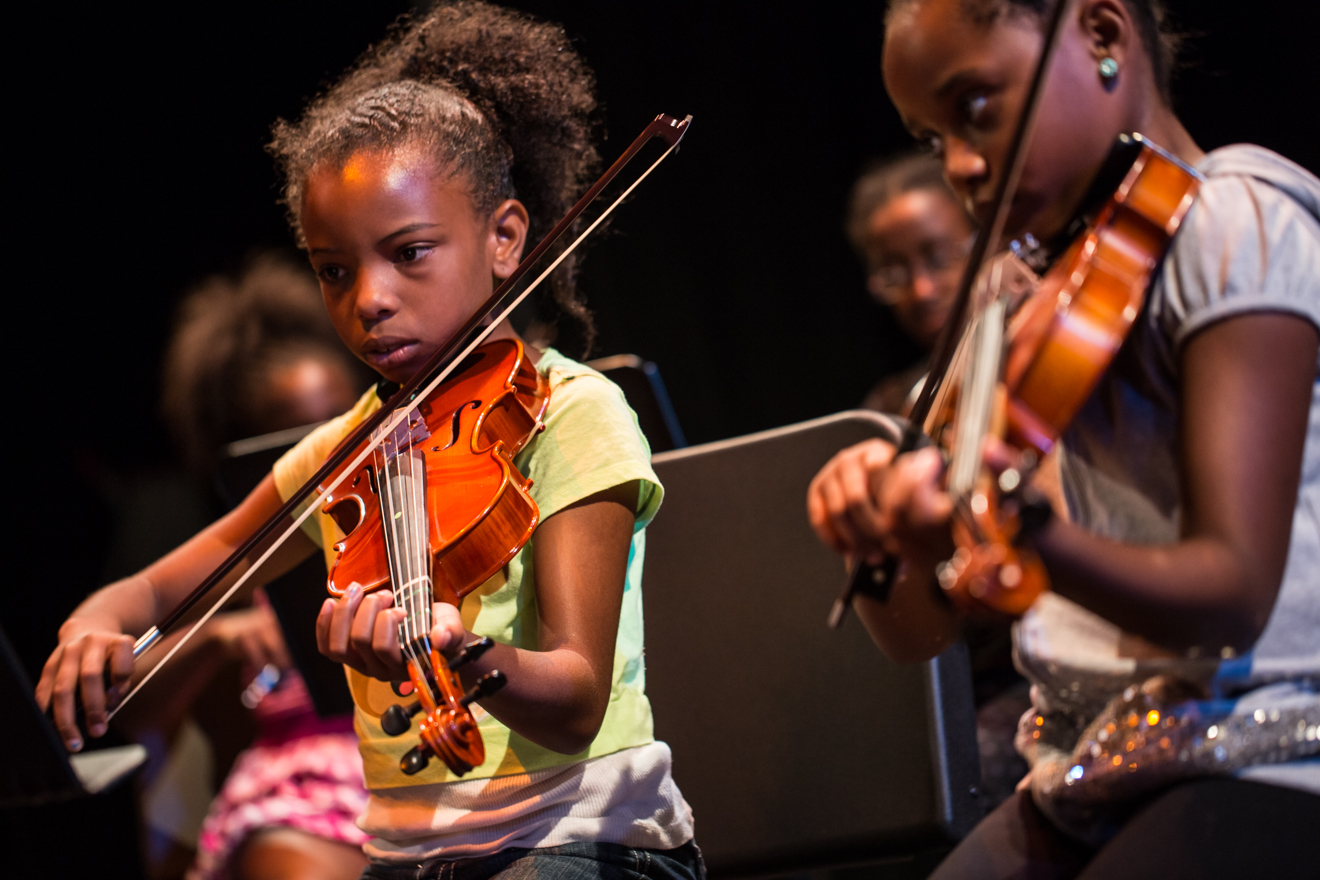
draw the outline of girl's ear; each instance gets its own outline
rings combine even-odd
[[[490,245],[493,249],[492,260],[492,273],[498,279],[506,279],[511,275],[521,261],[527,238],[529,223],[529,213],[520,201],[509,199],[500,204],[491,215],[491,230]]]
[[[1080,25],[1090,44],[1091,53],[1098,66],[1106,58],[1111,59],[1121,67],[1129,63],[1138,40],[1135,25],[1123,0],[1087,0],[1081,4],[1078,13]]]

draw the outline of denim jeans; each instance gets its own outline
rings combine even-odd
[[[700,852],[692,841],[669,850],[637,849],[613,843],[580,842],[545,848],[509,848],[489,856],[461,859],[434,858],[418,864],[374,862],[365,869],[359,880],[486,880],[497,877],[501,880],[705,880],[705,871]]]

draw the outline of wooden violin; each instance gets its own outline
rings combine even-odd
[[[333,546],[335,556],[327,578],[328,593],[339,599],[354,584],[366,592],[392,587],[395,607],[405,610],[399,638],[417,701],[408,706],[393,706],[381,717],[383,729],[392,736],[408,731],[413,714],[424,713],[419,728],[421,743],[405,755],[399,766],[409,776],[421,770],[435,754],[458,776],[483,763],[486,752],[469,704],[500,689],[507,679],[497,670],[486,675],[465,694],[452,669],[476,658],[492,644],[488,638],[470,644],[450,663],[429,643],[433,600],[458,606],[463,597],[498,573],[531,538],[540,513],[513,459],[540,430],[549,398],[548,382],[531,363],[520,340],[498,340],[476,349],[443,385],[424,398],[390,434],[375,444],[371,459],[339,482],[340,490],[327,491],[323,512],[333,518],[345,537]]]
[[[957,394],[958,406],[951,424],[934,428],[932,437],[952,431],[948,488],[955,505],[953,532],[956,552],[937,572],[940,584],[956,602],[974,601],[1015,617],[1025,612],[1050,582],[1037,556],[1020,542],[1022,494],[1034,465],[1051,452],[1112,361],[1141,310],[1150,278],[1199,190],[1199,174],[1139,134],[1121,137],[1097,183],[1105,188],[1117,169],[1122,179],[1089,225],[1040,280],[1010,252],[995,258],[985,267],[982,310],[964,339],[963,381],[945,386],[947,395]],[[992,433],[1024,453],[1023,465],[992,479],[980,462],[984,438]],[[950,407],[937,405],[932,412],[947,413]],[[1020,290],[1025,277],[1034,291]],[[1000,503],[1001,492],[1011,500],[1007,507]]]

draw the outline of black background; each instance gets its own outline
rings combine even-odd
[[[615,156],[656,112],[696,116],[684,148],[619,216],[612,235],[593,249],[583,283],[602,328],[597,354],[634,351],[660,364],[690,440],[703,442],[835,411],[856,402],[880,369],[906,357],[884,316],[869,306],[839,228],[848,184],[866,159],[907,145],[878,75],[882,4],[661,3],[531,0],[514,5],[563,22],[599,75],[609,135],[603,154]],[[97,428],[85,442],[112,467],[126,467],[168,458],[170,451],[155,416],[159,359],[174,305],[187,286],[211,271],[234,268],[252,247],[289,244],[270,162],[262,148],[273,118],[296,115],[305,99],[352,60],[407,3],[378,3],[340,9],[333,4],[197,5],[167,13],[108,6],[46,24],[31,36],[50,43],[51,64],[14,80],[11,94],[28,107],[9,121],[12,184],[22,193],[9,222],[24,243],[9,263],[27,278],[10,305],[23,304],[12,348],[35,383],[78,384],[79,410]],[[1308,5],[1267,0],[1250,4],[1175,2],[1178,23],[1193,35],[1176,92],[1179,112],[1205,149],[1245,139],[1267,145],[1314,169],[1319,167],[1314,61],[1302,45],[1316,29],[1288,13]]]
[[[159,361],[175,304],[189,284],[214,271],[235,269],[253,248],[290,243],[263,145],[275,117],[296,115],[306,98],[347,65],[408,4],[386,2],[342,7],[334,3],[58,6],[6,22],[11,54],[5,104],[7,218],[4,255],[12,397],[7,422],[19,436],[11,468],[31,495],[10,555],[19,561],[0,620],[31,664],[53,647],[58,621],[104,576],[115,507],[105,497],[119,481],[171,465],[172,454],[156,414]],[[885,315],[870,305],[840,229],[847,188],[864,161],[908,145],[880,82],[882,3],[530,1],[512,4],[563,23],[598,73],[609,135],[602,153],[611,160],[657,112],[696,117],[683,149],[644,188],[587,260],[583,283],[601,328],[597,354],[633,352],[659,363],[689,441],[699,443],[826,414],[855,404],[879,373],[913,356]],[[1271,0],[1243,3],[1175,0],[1175,19],[1191,36],[1174,104],[1201,147],[1253,140],[1320,171],[1312,3]]]
[[[157,415],[160,358],[176,302],[189,285],[214,270],[234,270],[253,248],[290,244],[265,143],[272,120],[296,115],[306,99],[346,66],[407,4],[377,3],[340,7],[334,4],[189,5],[168,10],[107,5],[27,22],[10,30],[29,62],[14,68],[9,88],[6,267],[13,400],[9,424],[26,433],[20,478],[37,477],[19,559],[43,586],[0,612],[15,641],[53,644],[54,626],[28,626],[28,609],[59,619],[104,573],[115,480],[170,465],[173,455]],[[633,352],[659,363],[689,441],[699,443],[827,414],[855,404],[879,373],[913,356],[885,314],[870,305],[840,227],[849,182],[868,158],[903,149],[909,142],[884,94],[879,71],[883,4],[656,3],[528,0],[516,5],[562,22],[598,73],[609,135],[603,153],[612,159],[657,112],[696,117],[682,151],[658,171],[590,253],[582,281],[601,328],[597,354]],[[1178,110],[1203,147],[1253,140],[1319,170],[1315,66],[1307,42],[1317,29],[1296,15],[1310,4],[1258,0],[1244,16],[1242,3],[1175,2],[1176,21],[1191,35],[1175,96]]]

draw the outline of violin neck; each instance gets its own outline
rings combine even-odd
[[[969,329],[966,371],[960,384],[953,446],[948,479],[948,490],[955,499],[964,498],[972,492],[981,469],[982,446],[993,425],[999,394],[1008,303],[1005,296],[997,296],[988,304]]]
[[[386,551],[395,606],[405,612],[398,637],[406,660],[418,660],[423,667],[428,665],[433,590],[429,527],[426,511],[426,465],[424,457],[425,423],[419,416],[420,431],[406,422],[395,431],[395,435],[379,446],[375,456],[380,486],[379,499]]]

